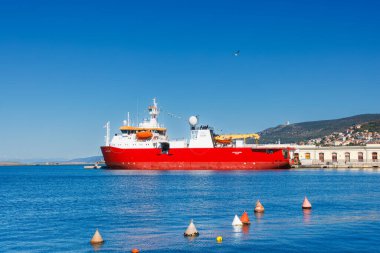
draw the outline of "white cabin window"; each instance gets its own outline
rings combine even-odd
[[[191,139],[197,140],[195,139],[197,139],[197,135],[198,133],[197,132],[199,131],[194,130],[192,131],[191,132]]]

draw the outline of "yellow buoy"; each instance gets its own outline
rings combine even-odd
[[[216,241],[219,243],[221,243],[223,239],[222,236],[217,236]]]

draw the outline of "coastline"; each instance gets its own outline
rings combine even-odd
[[[27,163],[9,162],[0,162],[0,167],[5,166],[64,166],[71,165],[75,166],[80,165],[91,165],[94,163],[76,162],[56,162],[38,163]]]
[[[308,169],[312,170],[319,169],[329,169],[346,171],[349,170],[361,170],[365,169],[378,170],[380,171],[380,168],[377,166],[373,166],[373,165],[369,163],[367,164],[362,164],[357,166],[347,165],[335,165],[337,164],[331,165],[294,165],[289,169],[282,169],[285,170],[296,170],[303,169],[301,170]],[[53,162],[47,163],[27,163],[7,162],[0,162],[0,167],[8,167],[37,166],[81,166],[92,165],[95,163],[82,163],[78,162],[70,163],[51,163]]]

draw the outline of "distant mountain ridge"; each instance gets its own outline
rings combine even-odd
[[[101,161],[103,161],[103,156],[90,156],[92,157],[78,158],[66,161],[64,162],[69,163],[93,163]]]
[[[88,163],[94,163],[96,162],[103,161],[103,156],[90,156],[92,157],[74,158],[76,159],[67,160],[60,158],[51,158],[47,159],[43,158],[29,159],[7,159],[9,160],[0,161],[0,164],[4,164],[2,165],[9,164],[37,164],[58,163],[63,164]]]
[[[283,143],[295,143],[303,141],[306,141],[310,139],[321,138],[334,132],[340,132],[344,131],[351,126],[358,124],[361,124],[369,122],[380,122],[380,114],[362,114],[355,116],[337,119],[305,122],[298,123],[286,125],[281,125],[274,127],[266,129],[258,133],[261,137],[260,139],[260,143],[276,143],[279,139]]]

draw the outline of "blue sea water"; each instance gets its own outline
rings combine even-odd
[[[142,252],[380,252],[380,170],[317,170],[313,169],[247,172],[179,171],[148,171],[144,172],[132,171],[86,170],[81,166],[21,166],[17,167],[0,167],[0,252],[129,252],[133,248],[138,248]],[[235,214],[241,215],[246,210],[253,224],[240,228],[230,226]],[[200,234],[197,238],[185,238],[183,234],[192,218]],[[97,227],[105,240],[103,245],[94,248],[89,242]],[[258,198],[265,207],[265,213],[259,216],[254,214],[253,209]],[[309,212],[302,211],[301,205],[306,194],[314,208]],[[219,235],[223,237],[223,242],[219,245],[215,239]]]

